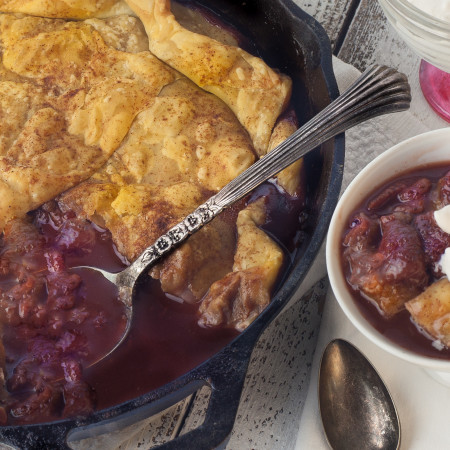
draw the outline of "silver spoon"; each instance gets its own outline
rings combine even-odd
[[[330,342],[324,352],[320,366],[318,386],[319,390],[319,404],[322,421],[327,439],[332,449],[337,450],[394,450],[400,447],[400,422],[392,399],[384,383],[374,368],[361,352],[348,342],[339,338]]]
[[[146,272],[154,263],[210,221],[223,210],[242,198],[259,185],[302,157],[322,143],[353,126],[379,115],[408,109],[411,101],[410,89],[406,76],[393,69],[383,66],[375,66],[366,71],[353,85],[317,115],[294,133],[289,138],[234,179],[221,190],[158,239],[149,247],[126,269],[117,273],[111,273],[94,267],[79,266],[100,272],[103,276],[118,287],[120,299],[126,307],[127,325],[124,333],[118,342],[102,359],[110,354],[121,344],[128,334],[131,324],[133,295],[136,282],[142,273]]]

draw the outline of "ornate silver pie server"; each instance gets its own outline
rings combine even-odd
[[[162,257],[210,221],[226,208],[245,196],[255,188],[327,140],[352,127],[376,116],[408,109],[411,101],[410,89],[406,76],[391,68],[383,66],[374,66],[363,73],[354,84],[316,116],[300,128],[281,144],[234,179],[221,190],[158,239],[139,256],[130,266],[118,273],[111,273],[94,267],[84,266],[76,267],[95,270],[118,287],[120,300],[126,305],[127,325],[124,333],[119,341],[102,359],[110,354],[121,344],[128,334],[131,323],[133,294],[137,279]]]

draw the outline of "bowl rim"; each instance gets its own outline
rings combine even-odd
[[[420,24],[425,24],[429,28],[434,31],[446,34],[450,36],[450,29],[449,31],[450,24],[449,22],[438,17],[434,16],[430,14],[426,11],[419,8],[407,0],[378,0],[381,4],[385,3],[389,4],[394,8],[399,10],[403,15],[416,21]]]
[[[365,190],[359,190],[359,186],[363,181],[367,181],[369,174],[377,171],[378,176],[381,170],[394,157],[400,158],[410,151],[411,146],[427,145],[431,148],[434,143],[438,146],[450,147],[450,126],[420,134],[396,144],[381,154],[364,167],[346,188],[337,205],[331,220],[326,245],[326,260],[328,276],[333,293],[339,305],[349,320],[359,331],[376,345],[391,354],[416,365],[437,370],[450,371],[450,360],[444,360],[417,354],[391,341],[375,329],[362,315],[351,297],[342,269],[339,256],[340,252],[339,248],[344,225],[351,211],[370,193]],[[406,171],[428,163],[419,161],[415,164],[407,160],[407,166],[400,169],[392,169],[389,175],[381,176],[372,190],[383,183]],[[450,163],[450,152],[448,158],[441,161]],[[421,155],[418,149],[416,152],[418,156],[423,156],[424,151]],[[410,158],[414,161],[418,158]]]

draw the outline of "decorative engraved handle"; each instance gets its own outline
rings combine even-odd
[[[154,244],[149,247],[125,270],[118,274],[124,277],[131,277],[135,279],[146,269],[152,265],[164,255],[172,250],[176,246],[188,238],[189,236],[197,231],[219,214],[225,208],[216,204],[215,200],[217,195],[214,195],[179,223],[170,229],[164,234],[158,238]],[[131,280],[124,284],[132,286]]]
[[[375,66],[368,70],[346,91],[321,112],[268,154],[259,160],[228,184],[224,188],[162,236],[151,246],[145,250],[135,262],[125,271],[127,275],[136,278],[147,268],[215,217],[224,209],[246,195],[263,182],[270,178],[327,140],[348,129],[371,118],[384,114],[408,109],[411,101],[410,89],[406,76],[393,69],[383,66]]]

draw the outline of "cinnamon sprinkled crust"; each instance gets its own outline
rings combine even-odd
[[[95,17],[108,17],[120,14],[130,14],[131,12],[123,0],[0,0],[0,10],[3,12],[16,13],[20,13],[51,18],[62,18],[83,19]]]
[[[105,163],[126,136],[135,117],[146,108],[165,85],[175,80],[176,74],[148,52],[136,53],[121,52],[107,45],[98,32],[90,25],[80,22],[69,22],[26,16],[21,18],[3,13],[0,17],[0,41],[3,51],[0,78],[0,230],[12,218],[19,217],[87,178]]]
[[[86,182],[64,194],[61,201],[77,212],[111,230],[118,249],[130,260],[134,260],[146,247],[217,191],[249,166],[255,158],[249,138],[229,109],[217,98],[203,91],[184,77],[165,87],[148,108],[141,112],[134,122],[126,139],[104,167]]]
[[[418,326],[424,330],[435,340],[449,348],[450,346],[450,281],[445,277],[428,286],[420,295],[404,304],[411,315],[412,319]]]
[[[219,97],[228,105],[251,136],[255,149],[260,156],[267,153],[271,134],[276,121],[289,100],[291,91],[291,82],[288,76],[279,74],[266,65],[261,59],[253,56],[238,47],[223,44],[209,37],[189,31],[178,23],[170,8],[170,0],[127,0],[128,4],[142,21],[149,37],[150,50],[159,58],[194,81],[197,85]]]

